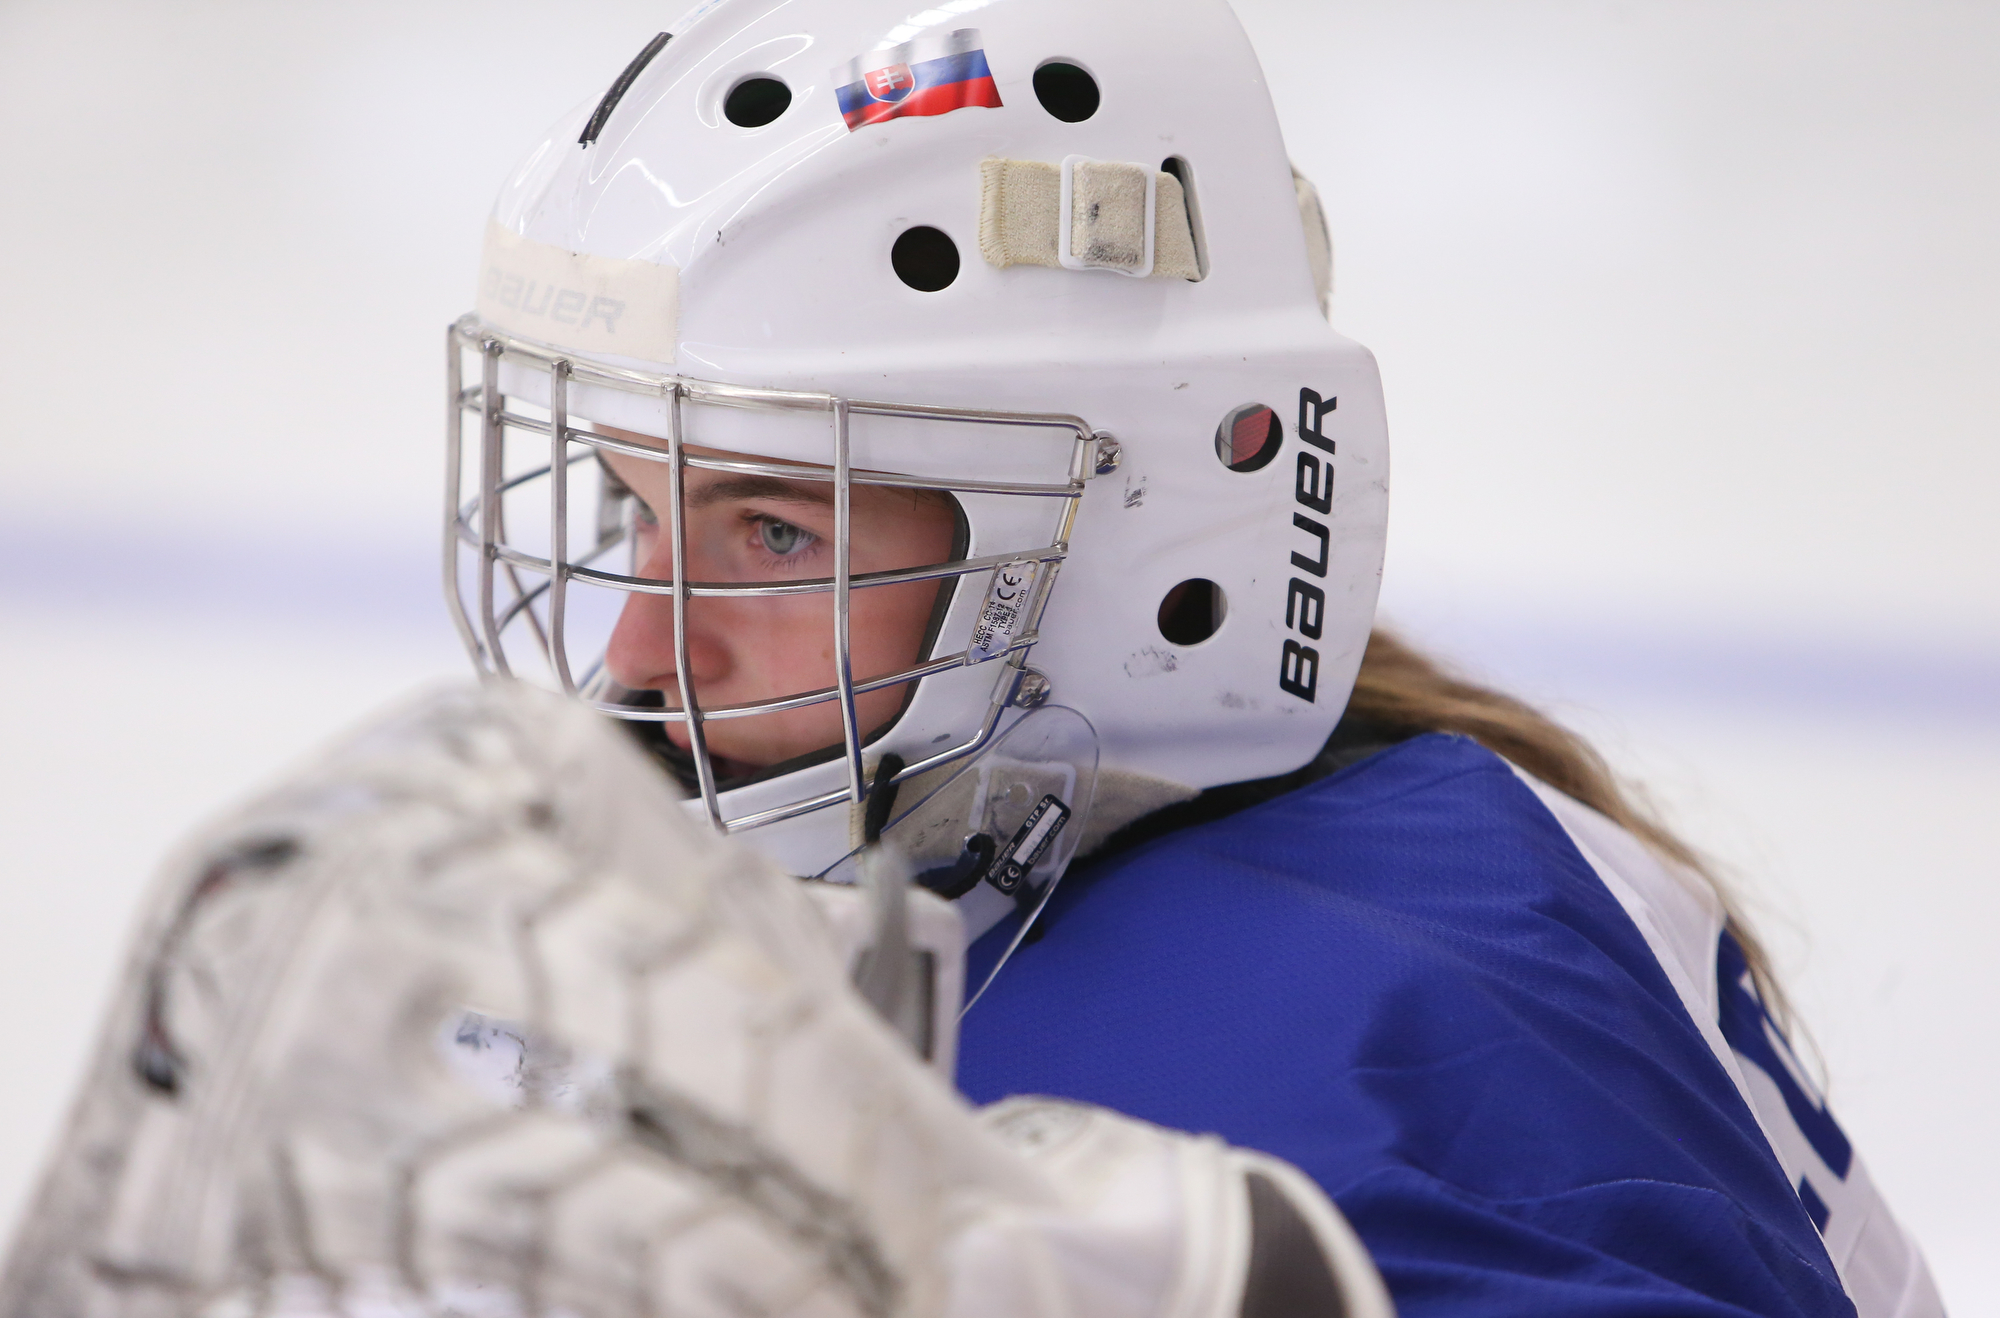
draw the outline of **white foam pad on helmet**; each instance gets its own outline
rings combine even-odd
[[[1044,162],[990,158],[980,162],[980,251],[989,264],[1002,268],[1019,264],[1061,267],[1061,168]],[[1138,265],[1143,226],[1144,165],[1090,161],[1075,168],[1072,204],[1072,247],[1084,264],[1110,269]],[[1150,278],[1200,279],[1184,191],[1173,175],[1155,171],[1155,253]],[[1143,185],[1135,190],[1130,184],[1135,172]]]

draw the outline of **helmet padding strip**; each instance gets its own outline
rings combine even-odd
[[[1052,163],[994,158],[981,161],[980,250],[987,262],[996,267],[1024,264],[1061,268],[1060,245],[1062,170]],[[1200,279],[1200,274],[1183,187],[1171,174],[1156,171],[1153,278]],[[1120,179],[1116,171],[1079,169],[1074,174],[1073,212],[1093,214],[1092,230],[1103,235],[1143,233],[1146,218],[1134,190],[1112,186],[1096,187],[1092,179],[1100,178],[1110,185]],[[1134,164],[1121,169],[1144,169]]]
[[[488,326],[563,350],[587,354],[619,356],[671,365],[676,355],[679,267],[640,259],[621,259],[578,253],[517,235],[496,221],[488,221],[476,307],[479,318]]]

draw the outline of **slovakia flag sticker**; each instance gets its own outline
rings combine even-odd
[[[864,75],[863,83],[869,96],[877,101],[893,104],[906,99],[915,87],[914,77],[908,64],[898,63],[887,67],[870,71]]]
[[[984,54],[980,30],[971,28],[920,36],[900,45],[859,56],[833,72],[839,107],[849,130],[897,117],[938,115],[966,107],[999,107],[1001,102]]]

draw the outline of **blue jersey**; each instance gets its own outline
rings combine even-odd
[[[1021,948],[962,1023],[959,1081],[975,1102],[1026,1092],[1073,1098],[1279,1155],[1316,1178],[1370,1247],[1403,1315],[1665,1315],[1922,1315],[1942,1312],[1919,1255],[1881,1204],[1852,1150],[1761,1007],[1711,894],[1670,869],[1609,821],[1526,777],[1472,741],[1435,734],[1408,741],[1299,790],[1075,869],[1050,902],[1045,936]],[[1013,931],[1005,922],[972,947],[967,982],[979,983]]]

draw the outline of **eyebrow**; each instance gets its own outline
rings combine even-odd
[[[687,497],[687,506],[693,510],[737,500],[759,499],[833,507],[834,494],[831,482],[790,481],[762,475],[740,475],[725,478],[690,492]]]

